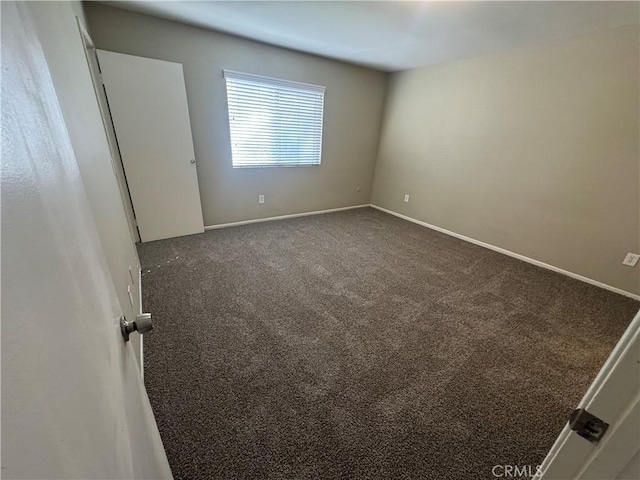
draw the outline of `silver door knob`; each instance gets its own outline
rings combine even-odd
[[[141,334],[143,334],[153,329],[152,321],[152,317],[150,313],[144,313],[136,316],[136,320],[131,322],[126,320],[124,316],[120,317],[120,328],[125,342],[129,341],[129,337],[132,332],[137,331]]]
[[[190,163],[195,164],[196,163],[195,159],[191,159]]]

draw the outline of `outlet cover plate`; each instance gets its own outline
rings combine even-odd
[[[627,266],[634,267],[637,265],[639,258],[640,260],[640,255],[638,254],[628,253],[623,261],[623,264]]]
[[[263,195],[259,195],[259,204],[264,204],[265,202],[265,196]]]
[[[404,202],[407,203],[409,202],[409,198],[410,198],[409,194],[405,194],[404,197]]]

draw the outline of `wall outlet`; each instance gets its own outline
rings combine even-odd
[[[623,261],[623,264],[627,266],[634,267],[635,267],[638,262],[639,258],[640,260],[640,255],[638,254],[628,253]]]
[[[405,194],[404,197],[404,202],[407,203],[409,202],[409,198],[410,198],[409,194]]]
[[[358,186],[356,189],[357,192],[360,192],[361,191],[361,187]]]
[[[259,195],[258,202],[259,200],[259,204],[264,204],[265,202],[265,196],[263,195]]]

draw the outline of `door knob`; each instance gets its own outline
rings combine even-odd
[[[127,321],[125,317],[123,316],[120,317],[120,328],[125,342],[129,341],[129,337],[132,332],[137,331],[141,334],[143,334],[153,329],[152,321],[152,317],[150,313],[145,313],[137,315],[135,321]]]

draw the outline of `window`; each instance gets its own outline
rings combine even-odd
[[[320,165],[321,159],[323,112],[325,87],[224,70],[226,82],[233,167],[296,166]]]

